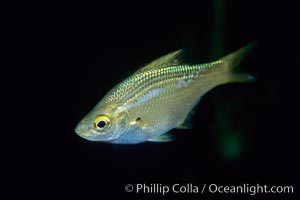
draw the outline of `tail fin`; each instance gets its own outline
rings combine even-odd
[[[253,43],[248,44],[237,50],[231,53],[220,59],[221,60],[224,62],[225,66],[225,67],[228,71],[228,82],[251,82],[255,81],[255,77],[249,74],[243,73],[234,73],[232,70],[237,67],[242,60],[246,57],[256,44],[256,42],[251,42]]]

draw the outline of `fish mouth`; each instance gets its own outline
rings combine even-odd
[[[91,133],[89,133],[85,130],[82,128],[77,126],[74,131],[75,131],[76,134],[85,139],[90,141],[107,142],[112,141],[116,139],[118,138],[112,136],[107,138],[100,138],[96,135]]]
[[[76,126],[75,130],[74,128],[75,133],[81,136],[86,135],[87,135],[84,130],[84,129],[79,126]]]
[[[87,140],[97,142],[109,142],[115,140],[116,138],[111,137],[109,138],[105,138],[107,139],[102,138],[100,139],[95,136],[94,136],[90,134],[86,135],[76,133],[79,135],[79,136]]]
[[[90,141],[103,141],[98,139],[97,139],[93,137],[89,134],[85,134],[77,133],[76,131],[77,135],[78,135],[82,138]]]
[[[94,141],[96,140],[92,137],[91,137],[92,135],[88,133],[87,134],[87,130],[86,132],[85,129],[80,126],[76,126],[76,128],[74,130],[77,135],[85,139]]]

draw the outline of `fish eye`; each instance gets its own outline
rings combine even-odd
[[[94,126],[97,130],[101,131],[110,127],[111,122],[109,117],[105,115],[100,115],[96,117],[94,121]]]

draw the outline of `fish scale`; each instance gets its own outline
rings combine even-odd
[[[214,79],[210,73],[208,77],[203,77],[208,68],[215,66],[216,68],[216,63],[212,64],[208,64],[189,66],[188,65],[182,66],[171,66],[155,70],[141,72],[144,74],[136,74],[141,77],[142,81],[137,81],[137,84],[131,87],[132,93],[127,93],[126,97],[121,97],[125,107],[130,113],[133,118],[141,118],[149,125],[154,126],[158,121],[162,122],[167,121],[176,121],[177,126],[182,123],[190,111],[200,99],[203,94],[216,85],[221,84]],[[187,80],[192,79],[188,83],[183,86],[178,86],[178,82]],[[180,118],[174,119],[178,112],[181,113]],[[160,91],[159,95],[150,95],[154,92]],[[149,115],[149,112],[157,113],[154,115]],[[164,106],[155,109],[159,104]],[[209,79],[214,81],[213,83],[209,83]],[[181,109],[177,109],[179,104]],[[158,77],[159,71],[161,75]],[[200,80],[200,73],[202,78]],[[135,82],[130,80],[129,80],[129,82]],[[173,124],[176,122],[168,124]]]
[[[149,89],[147,86],[151,86],[155,83],[158,84],[163,84],[166,79],[169,80],[176,81],[181,79],[185,79],[184,75],[193,73],[194,74],[198,74],[205,71],[213,65],[205,64],[198,65],[190,66],[186,65],[182,66],[183,65],[177,66],[171,66],[144,72],[142,72],[131,77],[118,87],[109,98],[109,102],[114,101],[118,102],[128,100],[125,98],[131,99],[133,95],[140,91],[144,89],[144,88]]]

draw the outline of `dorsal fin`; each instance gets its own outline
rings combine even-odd
[[[182,52],[182,49],[180,49],[180,50],[172,52],[168,54],[158,58],[141,68],[137,71],[142,71],[152,69],[164,67],[164,66],[177,65],[181,64],[179,58]]]

